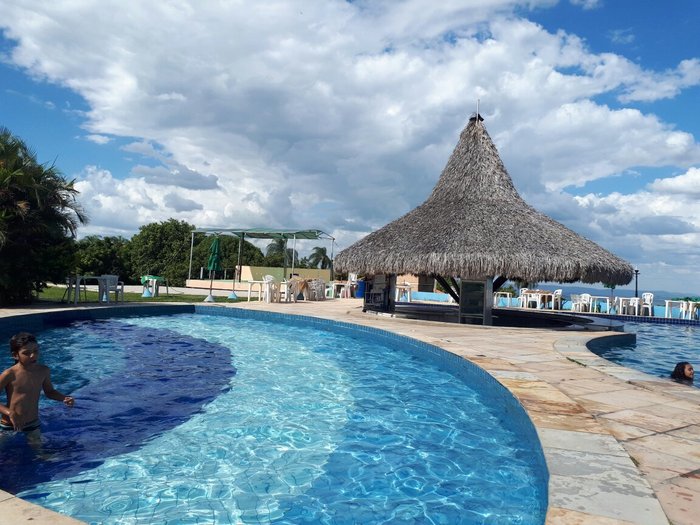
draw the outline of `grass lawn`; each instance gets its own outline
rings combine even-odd
[[[124,292],[124,302],[170,302],[199,303],[203,302],[205,297],[201,295],[174,294],[166,295],[162,293],[157,297],[147,298],[143,298],[140,293],[134,293]],[[50,286],[40,293],[38,299],[41,302],[62,302],[66,288],[62,287]],[[98,292],[87,290],[87,302],[98,302]],[[241,301],[242,299],[231,300],[226,297],[214,297],[216,303],[233,303]],[[81,294],[81,302],[83,302],[82,296]]]

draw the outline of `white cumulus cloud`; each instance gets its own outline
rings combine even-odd
[[[389,1],[148,2],[105,0],[67,0],[57,3],[16,0],[2,3],[1,29],[13,43],[7,60],[36,79],[69,88],[84,99],[89,109],[82,117],[87,136],[99,143],[109,137],[129,140],[120,152],[132,156],[132,171],[118,174],[93,167],[101,162],[93,158],[79,177],[80,198],[93,219],[85,231],[128,234],[144,223],[175,217],[203,227],[317,227],[337,236],[340,248],[418,205],[430,192],[477,103],[508,170],[525,199],[625,257],[666,259],[654,246],[678,243],[687,262],[698,264],[692,243],[698,223],[694,212],[679,213],[671,195],[697,209],[697,191],[691,188],[700,160],[700,148],[695,137],[649,110],[649,102],[669,99],[700,85],[700,57],[691,56],[662,70],[652,70],[618,53],[590,51],[582,37],[560,30],[552,33],[527,18],[528,9],[548,9],[553,0]],[[686,175],[657,181],[640,191],[576,197],[567,191],[643,168],[670,167]],[[583,9],[605,9],[604,3],[593,0],[570,0]],[[666,225],[650,234],[655,218]]]

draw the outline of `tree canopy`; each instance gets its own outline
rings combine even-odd
[[[67,181],[55,166],[40,164],[35,155],[22,140],[5,128],[0,128],[0,305],[26,303],[31,301],[32,292],[41,290],[48,281],[61,282],[74,267],[74,239],[78,226],[87,222],[87,217],[76,199],[77,191],[74,187],[74,181]]]
[[[137,278],[143,275],[156,275],[164,277],[174,286],[184,286],[190,265],[187,256],[190,248],[192,225],[172,218],[159,223],[152,223],[141,227],[138,233],[133,236],[130,242],[130,261],[132,269],[132,278]]]
[[[97,275],[106,274],[117,275],[127,283],[132,284],[140,282],[134,279],[131,268],[130,241],[124,238],[115,236],[101,237],[92,235],[79,240],[76,244],[76,272],[82,274],[90,274]]]

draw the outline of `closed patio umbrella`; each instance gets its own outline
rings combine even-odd
[[[214,298],[212,294],[214,272],[221,270],[220,263],[220,241],[217,235],[212,241],[209,252],[209,257],[207,267],[210,273],[210,286],[209,295],[205,298],[204,302],[214,302]]]

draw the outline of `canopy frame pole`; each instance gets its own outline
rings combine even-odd
[[[242,247],[245,235],[245,233],[241,232],[239,236],[238,256],[237,265],[238,278],[239,284],[241,281],[242,268],[241,261],[242,251]],[[234,274],[234,283],[235,281],[236,276]]]
[[[190,256],[189,263],[188,280],[191,280],[191,276],[193,257],[193,250],[194,236],[195,232],[193,231],[191,234],[191,239]]]
[[[335,240],[332,236],[331,239],[331,246],[330,267],[330,280],[334,282],[334,248]]]
[[[287,251],[288,239],[286,236],[282,235],[283,240],[284,238],[283,257],[283,273],[282,280],[286,280],[287,268],[287,259],[288,255]]]
[[[295,263],[296,243],[296,233],[293,238],[293,244],[291,272],[292,276],[294,273]]]

